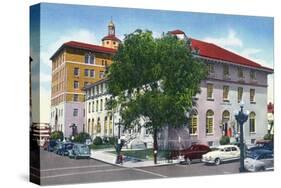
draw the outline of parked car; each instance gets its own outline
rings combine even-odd
[[[55,148],[58,144],[58,141],[54,140],[50,140],[50,141],[45,143],[43,147],[45,151],[46,150],[50,152],[53,152]]]
[[[208,147],[210,146],[200,144],[197,144],[193,145],[187,149],[179,151],[181,152],[178,154],[184,158],[184,161],[180,162],[182,164],[189,164],[194,160],[201,160],[203,155],[211,151],[212,150]]]
[[[207,153],[202,156],[202,161],[205,163],[209,163],[218,165],[222,164],[220,163],[226,161],[236,160],[240,158],[240,149],[235,145],[223,145],[221,146],[220,146]]]
[[[274,168],[274,156],[273,152],[269,150],[259,149],[247,154],[246,159],[245,157],[244,163],[245,169],[251,172],[262,171],[269,170],[273,170]]]
[[[56,151],[56,152],[58,155],[67,156],[69,155],[70,150],[72,150],[74,144],[70,142],[66,142],[66,143],[59,144],[59,146],[57,150]]]
[[[253,146],[247,149],[247,153],[254,152],[252,151],[259,150],[267,150],[274,151],[274,145],[272,141],[262,140],[258,141],[257,141],[255,145],[256,146]]]
[[[79,144],[75,143],[72,148],[73,149],[69,151],[69,157],[72,158],[76,159],[79,158],[85,158],[89,159],[90,157],[90,150],[88,146],[84,144]]]

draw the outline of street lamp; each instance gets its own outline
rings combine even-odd
[[[237,121],[240,127],[240,166],[239,170],[240,172],[244,172],[245,171],[244,164],[244,154],[245,156],[244,150],[244,148],[245,150],[244,141],[243,124],[247,121],[248,117],[248,111],[244,111],[243,109],[244,107],[244,103],[245,102],[241,101],[240,106],[240,110],[239,112],[235,112],[235,118]]]
[[[116,163],[119,164],[121,163],[121,158],[120,154],[122,146],[122,144],[120,134],[121,130],[120,132],[121,127],[120,118],[118,123],[116,123],[118,126],[118,140],[116,148],[117,155],[117,159]]]

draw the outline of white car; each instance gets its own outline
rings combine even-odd
[[[207,163],[215,164],[218,165],[222,163],[220,162],[234,160],[240,159],[240,149],[235,145],[221,145],[223,146],[219,146],[213,149],[213,151],[211,151],[202,156],[202,162]]]
[[[244,161],[244,163],[245,169],[251,172],[261,171],[272,170],[274,169],[274,155],[272,151],[268,150],[267,150],[262,149],[258,150],[248,153],[246,158]]]

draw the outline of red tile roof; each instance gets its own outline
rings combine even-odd
[[[104,37],[103,36],[102,41],[105,40],[111,40],[120,42],[122,40],[118,39],[115,35],[108,35]]]
[[[52,59],[59,51],[65,47],[69,47],[83,49],[95,52],[105,53],[109,53],[112,54],[116,53],[116,49],[109,48],[101,46],[89,44],[88,43],[84,43],[75,41],[70,41],[65,43],[53,54],[55,55],[52,55],[50,59]]]
[[[214,44],[205,42],[195,39],[191,39],[191,48],[194,50],[198,50],[198,52],[200,56],[214,59],[221,60],[247,66],[259,68],[264,68],[269,70],[273,70],[265,67],[264,67],[257,63],[241,56],[232,52],[229,51]]]
[[[178,30],[169,31],[168,33],[176,35],[177,34],[185,34],[182,30],[176,29]]]

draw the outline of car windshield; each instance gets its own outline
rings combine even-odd
[[[80,147],[80,150],[83,151],[87,151],[89,149],[88,146],[84,145]]]

